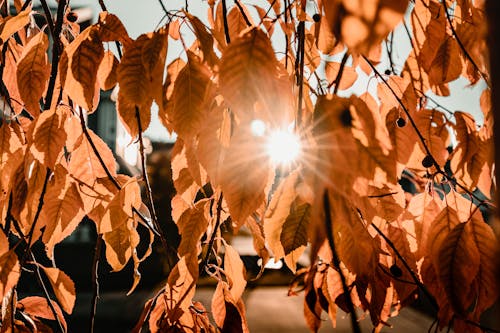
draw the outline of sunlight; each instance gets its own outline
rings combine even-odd
[[[278,164],[284,165],[289,164],[296,160],[299,155],[301,151],[301,145],[299,137],[293,133],[289,131],[282,130],[278,130],[271,133],[268,138],[266,147],[266,151],[268,155],[273,163]]]

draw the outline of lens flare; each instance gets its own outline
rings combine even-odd
[[[301,145],[299,137],[293,133],[288,131],[282,130],[278,130],[270,134],[267,141],[266,151],[268,155],[273,163],[278,164],[284,165],[289,164],[296,160],[299,155],[301,151]]]

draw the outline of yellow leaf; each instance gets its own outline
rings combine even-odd
[[[58,268],[50,267],[46,267],[39,265],[44,271],[62,308],[66,313],[71,314],[73,310],[75,303],[76,299],[76,295],[74,283],[71,278]]]
[[[23,53],[17,64],[17,82],[20,95],[26,108],[34,117],[40,113],[40,100],[45,90],[50,74],[50,67],[48,62],[47,49],[49,44],[47,35],[43,32],[39,32],[38,34],[31,38],[29,42],[24,49]]]
[[[179,73],[176,79],[171,102],[172,104],[169,118],[173,125],[174,130],[182,139],[186,141],[198,134],[206,120],[207,114],[207,103],[212,102],[208,99],[211,85],[209,70],[202,64],[197,56],[188,51],[188,62]]]
[[[56,109],[48,110],[44,112],[37,118],[33,132],[33,139],[31,149],[32,155],[44,165],[52,170],[63,152],[67,136],[65,129],[65,122],[68,115],[66,109],[62,107],[57,107]]]

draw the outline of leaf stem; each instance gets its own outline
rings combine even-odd
[[[252,24],[246,14],[243,7],[240,2],[239,0],[234,0],[234,1],[246,23],[247,27],[251,27],[252,25]]]
[[[92,333],[94,332],[95,316],[96,315],[97,303],[99,296],[99,284],[98,277],[99,259],[101,254],[101,250],[103,241],[103,234],[98,234],[95,247],[95,251],[93,259],[92,270],[91,275],[92,273],[92,281],[93,291],[91,303],[90,316],[90,321],[89,332]]]
[[[221,193],[218,200],[217,205],[216,218],[216,222],[210,238],[206,254],[202,262],[202,269],[206,269],[208,265],[209,260],[214,244],[216,235],[221,223],[222,202],[223,198],[223,194]]]
[[[351,315],[351,323],[352,329],[354,333],[361,333],[361,329],[357,320],[357,316],[348,285],[347,284],[346,278],[340,266],[340,260],[335,246],[333,228],[333,222],[331,218],[331,209],[329,195],[326,188],[323,195],[323,205],[325,216],[325,224],[327,237],[328,241],[332,254],[333,263],[340,276],[344,294],[345,294],[346,298],[347,307]]]
[[[340,85],[340,82],[342,77],[346,62],[347,62],[349,55],[350,54],[346,51],[343,56],[341,60],[339,70],[335,79],[328,87],[328,90],[334,83],[335,85],[335,87],[333,93],[336,96]]]
[[[225,38],[227,44],[230,44],[231,40],[230,39],[228,22],[227,17],[227,7],[226,0],[222,0],[222,6],[223,22]]]

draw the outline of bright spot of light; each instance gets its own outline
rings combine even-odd
[[[252,134],[255,136],[256,136],[260,137],[264,135],[266,130],[266,125],[263,120],[258,119],[256,119],[252,121],[250,125]]]
[[[280,269],[283,267],[283,263],[281,260],[275,261],[275,258],[273,258],[269,260],[264,267],[267,269]],[[258,266],[262,267],[262,260],[260,257],[257,262]]]
[[[271,133],[267,141],[267,146],[266,148],[268,156],[270,157],[273,163],[280,164],[289,164],[295,160],[299,155],[301,151],[301,145],[299,137],[291,131],[282,130],[278,130]]]

